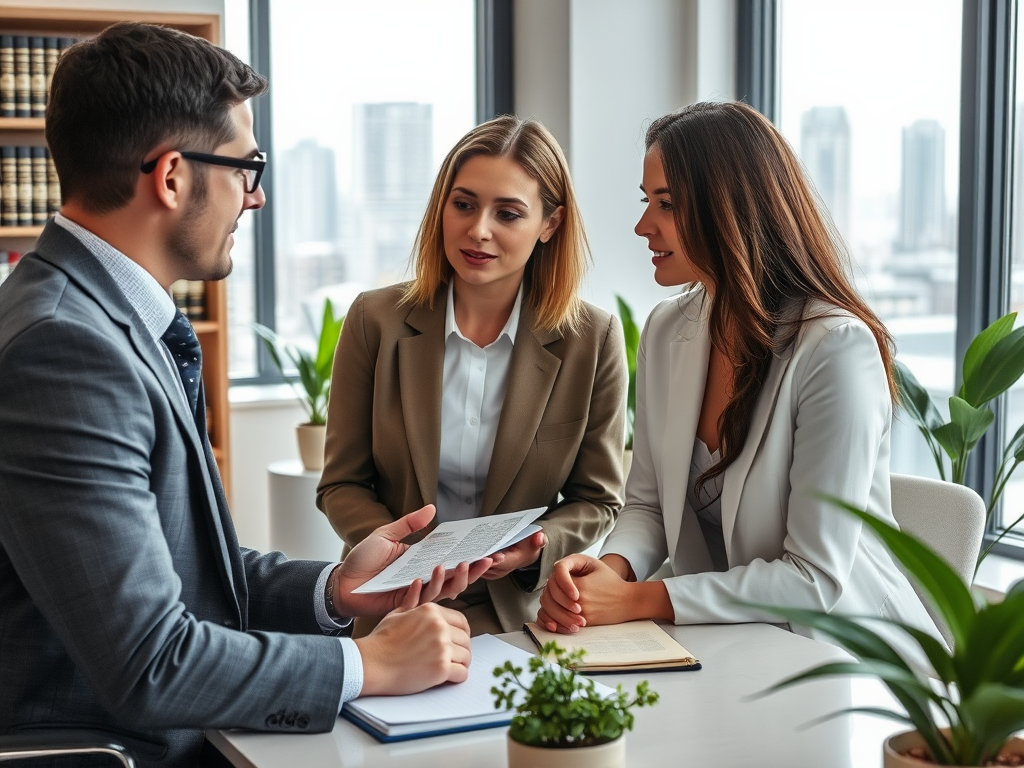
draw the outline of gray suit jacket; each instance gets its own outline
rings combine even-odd
[[[320,633],[312,605],[313,588],[325,562],[287,561],[279,552],[265,555],[239,548],[211,452],[200,438],[160,350],[111,277],[78,240],[52,222],[0,290],[0,733],[69,726],[106,728],[116,734],[144,764],[194,764],[206,728],[242,727],[259,730],[328,731],[334,723],[344,679],[341,643]]]

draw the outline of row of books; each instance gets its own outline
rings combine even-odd
[[[72,38],[54,37],[0,35],[0,117],[44,117],[53,74],[61,52],[78,41]]]
[[[0,251],[0,285],[6,280],[10,273],[21,257],[20,253],[12,251]]]
[[[206,319],[206,304],[205,283],[201,281],[179,280],[172,284],[171,289],[173,299],[177,308],[192,322]]]
[[[48,150],[42,147],[6,147],[0,147],[0,226],[9,227],[42,225],[51,216],[59,210],[61,203],[60,189],[55,166],[49,156]]]

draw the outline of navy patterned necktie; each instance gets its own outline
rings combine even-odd
[[[169,350],[174,361],[176,369],[181,379],[193,416],[197,416],[197,404],[200,390],[202,357],[200,345],[191,325],[181,312],[177,310],[174,319],[161,338]]]

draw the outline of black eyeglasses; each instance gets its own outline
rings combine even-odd
[[[255,192],[259,185],[261,177],[267,163],[266,153],[259,153],[257,157],[252,159],[240,159],[218,155],[184,151],[179,154],[186,159],[207,164],[240,169],[245,171],[246,183],[246,192],[250,194]],[[156,168],[159,156],[141,165],[140,169],[142,173],[150,173]]]

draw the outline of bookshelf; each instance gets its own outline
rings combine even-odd
[[[44,8],[0,6],[0,34],[54,36],[82,38],[95,34],[115,22],[129,20],[159,24],[175,28],[220,44],[221,38],[221,21],[219,15],[207,14],[96,10],[85,8]],[[222,281],[205,283],[206,319],[192,323],[203,350],[203,377],[205,385],[210,442],[222,476],[226,493],[230,500],[230,439],[228,393],[228,321],[226,285]],[[45,146],[44,118],[0,117],[0,146]],[[0,250],[11,250],[23,253],[31,250],[34,242],[42,231],[42,226],[18,227],[0,227]]]

